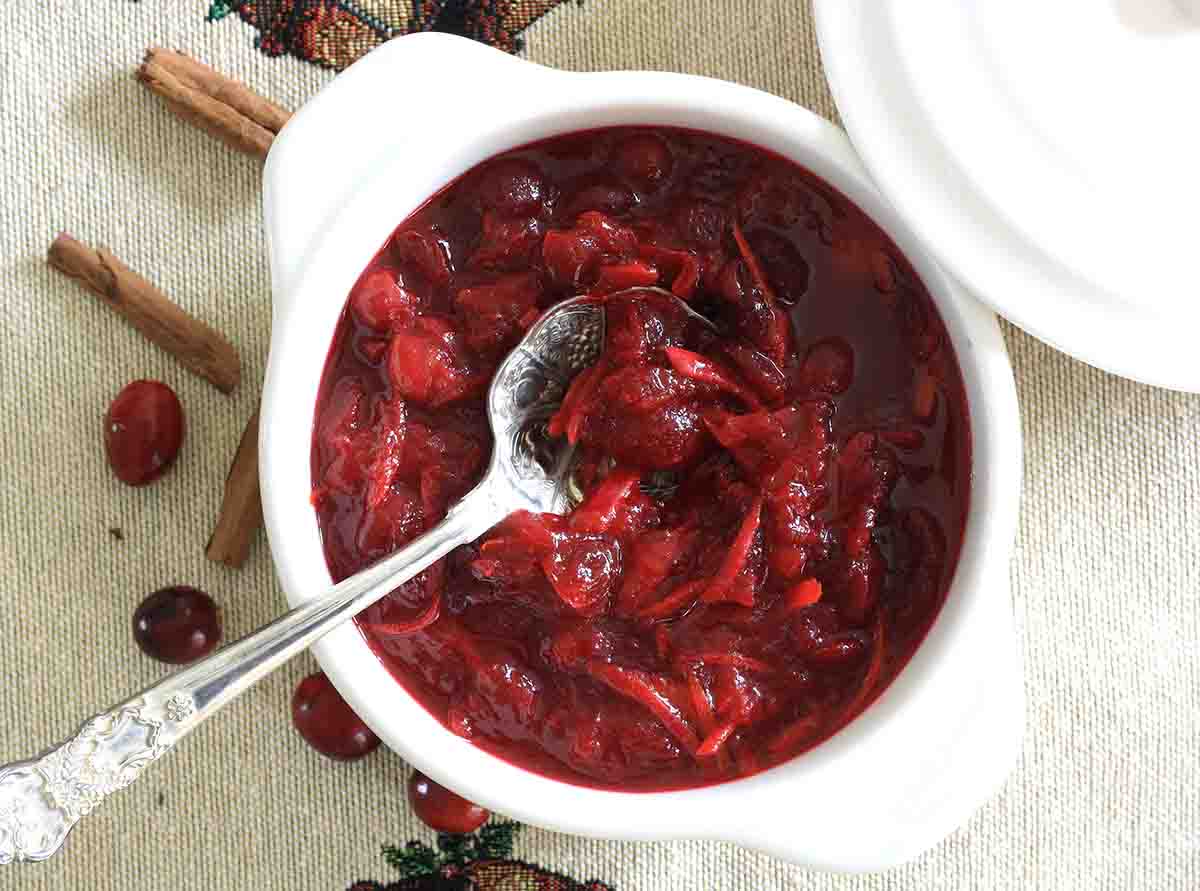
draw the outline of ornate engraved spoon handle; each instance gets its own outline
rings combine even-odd
[[[0,864],[46,860],[60,848],[71,828],[111,793],[132,783],[145,767],[162,756],[195,727],[229,701],[333,628],[450,552],[457,545],[472,541],[509,513],[503,486],[494,484],[491,474],[459,503],[441,523],[399,551],[333,588],[328,596],[294,609],[251,635],[174,674],[131,699],[87,721],[73,738],[36,758],[0,766]]]

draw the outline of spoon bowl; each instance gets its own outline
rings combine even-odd
[[[522,340],[501,363],[493,377],[486,402],[494,442],[491,462],[485,482],[492,477],[506,482],[514,499],[511,510],[563,513],[572,505],[568,485],[574,449],[550,437],[546,425],[561,403],[574,376],[597,360],[605,338],[605,313],[602,303],[590,297],[577,297],[557,304],[533,324]]]

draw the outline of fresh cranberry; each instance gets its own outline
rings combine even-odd
[[[119,479],[132,486],[141,486],[158,479],[172,466],[178,456],[184,435],[184,421],[182,407],[174,391],[164,383],[148,380],[137,380],[124,387],[111,404],[105,417],[105,446],[110,465]]]
[[[143,652],[157,660],[172,664],[186,664],[206,656],[215,648],[221,637],[217,606],[211,597],[198,589],[187,586],[175,586],[158,590],[144,599],[134,612],[132,624],[134,639]]]
[[[303,679],[296,689],[292,699],[293,722],[303,738],[320,753],[335,760],[355,760],[368,754],[378,747],[380,740],[345,701],[323,672],[316,672]]]
[[[491,817],[489,811],[452,792],[415,769],[408,779],[408,798],[416,816],[432,829],[440,833],[463,834],[474,833]]]

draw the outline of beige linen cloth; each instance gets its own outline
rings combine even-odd
[[[269,280],[259,220],[259,167],[176,120],[130,77],[145,47],[159,43],[189,52],[294,108],[334,75],[292,58],[270,59],[252,49],[253,31],[233,17],[205,25],[206,0],[149,0],[139,3],[25,0],[0,11],[0,332],[0,762],[27,755],[73,731],[81,718],[161,677],[162,671],[131,644],[130,612],[145,593],[172,582],[199,585],[218,598],[231,640],[270,619],[284,606],[263,539],[242,572],[214,566],[202,556],[228,461],[255,400],[269,337]],[[881,874],[845,877],[807,871],[731,845],[685,841],[660,844],[607,843],[527,828],[517,837],[516,856],[568,874],[635,889],[1195,889],[1200,880],[1200,398],[1147,388],[1095,370],[1007,327],[1021,401],[1026,468],[1021,524],[1012,566],[1013,600],[1028,693],[1024,757],[1004,790],[959,831],[915,862]],[[406,809],[403,762],[385,750],[354,764],[333,764],[306,747],[290,725],[290,691],[314,663],[305,655],[258,687],[77,828],[61,858],[39,866],[0,868],[0,889],[341,889],[358,878],[392,879],[379,845],[433,838]],[[731,79],[786,96],[826,116],[836,113],[821,73],[808,5],[797,0],[589,0],[560,7],[526,32],[526,55],[545,64],[579,69],[673,69]],[[244,383],[231,398],[192,376],[43,263],[44,250],[60,228],[109,247],[189,309],[230,335],[244,358]],[[136,491],[117,482],[104,462],[101,415],[120,386],[138,377],[161,378],[178,390],[187,413],[188,436],[177,468],[157,485]],[[433,72],[424,84],[397,84],[394,114],[408,90],[437,88]]]

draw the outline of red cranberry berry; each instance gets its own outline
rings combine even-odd
[[[320,753],[335,760],[355,760],[368,754],[379,746],[380,740],[345,701],[324,673],[316,672],[303,679],[293,695],[292,704],[293,722],[303,738]]]
[[[489,811],[452,792],[414,769],[408,781],[408,797],[415,814],[428,826],[438,832],[458,834],[472,833],[481,827],[490,817]]]
[[[171,388],[161,382],[139,379],[124,387],[111,404],[105,418],[105,446],[109,462],[119,479],[132,486],[144,485],[162,476],[173,465],[181,446],[184,433],[183,413],[179,400]]]
[[[161,589],[151,594],[138,606],[133,615],[133,632],[136,643],[148,655],[160,661],[173,664],[186,664],[208,655],[220,640],[221,632],[216,604],[210,596],[196,588],[185,586],[175,586]]]

